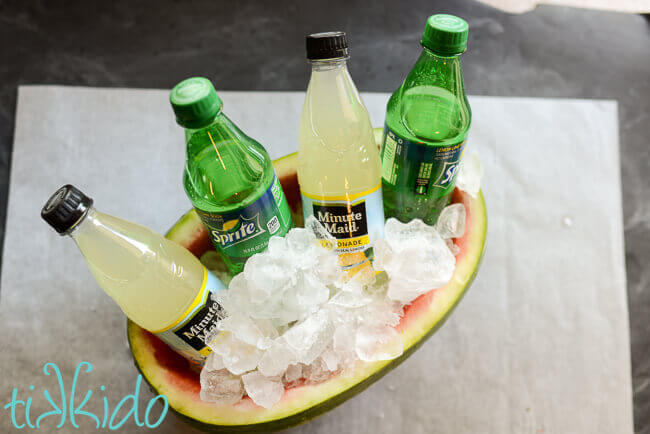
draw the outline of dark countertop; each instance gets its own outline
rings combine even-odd
[[[270,3],[240,1],[230,7],[221,2],[142,1],[135,3],[69,1],[64,8],[45,1],[7,1],[0,3],[0,219],[4,225],[17,87],[21,84],[60,84],[117,87],[167,88],[190,75],[203,75],[212,79],[219,90],[305,90],[308,71],[304,58],[304,35],[310,32],[339,29],[347,31],[351,42],[351,73],[362,91],[393,91],[411,67],[420,51],[418,42],[427,15],[441,11],[462,16],[470,22],[469,51],[462,57],[467,93],[479,95],[617,99],[619,106],[621,160],[636,432],[650,434],[650,267],[650,146],[650,28],[647,16],[543,6],[523,15],[507,14],[470,0],[455,1],[453,7],[445,0],[361,3],[341,1],[293,3],[287,0]]]

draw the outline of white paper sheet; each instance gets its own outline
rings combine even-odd
[[[412,357],[365,392],[294,432],[319,433],[632,433],[632,417],[629,342],[623,245],[616,104],[610,101],[472,97],[473,122],[468,148],[480,151],[486,170],[484,189],[489,219],[488,249],[478,278],[447,324]],[[74,183],[94,198],[97,208],[163,232],[190,206],[180,185],[184,156],[183,132],[174,122],[166,91],[28,86],[19,90],[0,300],[1,353],[0,408],[9,401],[14,386],[20,399],[33,398],[32,415],[38,415],[51,409],[41,392],[45,387],[58,398],[57,382],[42,371],[46,361],[58,364],[68,394],[78,362],[89,361],[95,369],[79,376],[77,404],[89,388],[94,392],[85,409],[102,417],[102,396],[107,396],[112,411],[121,398],[134,391],[137,375],[126,342],[124,317],[113,301],[99,289],[71,240],[58,237],[38,216],[48,195],[64,183]],[[261,141],[274,158],[296,150],[296,129],[304,95],[296,92],[220,92],[226,113],[249,135]],[[388,94],[363,94],[374,124],[381,127]],[[190,432],[183,423],[170,413],[156,432]],[[80,415],[77,420],[83,432],[92,431],[93,419]],[[0,432],[11,428],[10,412],[1,412]],[[141,395],[141,414],[152,395],[144,385]],[[44,419],[42,431],[52,430],[61,418]],[[126,432],[138,431],[131,417],[122,429]],[[67,419],[61,432],[78,432]]]

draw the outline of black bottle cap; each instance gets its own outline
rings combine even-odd
[[[345,32],[336,31],[334,32],[327,32],[310,34],[306,38],[306,44],[307,58],[311,60],[332,59],[348,57],[348,42]]]
[[[68,184],[57,190],[49,199],[41,210],[41,217],[49,224],[60,234],[65,234],[83,218],[93,203],[93,200],[75,187]]]

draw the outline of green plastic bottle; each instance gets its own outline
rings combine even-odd
[[[460,61],[460,55],[466,50],[468,23],[462,19],[451,15],[439,14],[428,18],[421,42],[423,50],[415,65],[402,84],[389,98],[381,150],[384,209],[386,218],[394,217],[404,222],[419,218],[428,224],[434,224],[443,208],[448,204],[455,185],[455,177],[464,148],[471,121],[471,112],[465,93]]]
[[[290,209],[268,153],[258,142],[244,134],[222,111],[222,103],[210,81],[199,76],[183,80],[171,90],[170,99],[178,124],[185,128],[186,148],[186,162],[183,180],[185,191],[210,235],[212,242],[233,275],[241,272],[247,259],[254,254],[265,250],[271,236],[284,236],[293,225]]]

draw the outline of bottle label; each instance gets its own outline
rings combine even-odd
[[[398,135],[385,124],[384,131],[384,137],[381,149],[382,167],[382,177],[385,182],[395,187],[400,191],[424,196],[441,197],[451,192],[455,184],[455,178],[465,145],[465,141],[443,146],[432,146],[421,143],[410,141]]]
[[[177,352],[192,361],[201,364],[212,350],[205,344],[205,337],[213,331],[222,315],[222,307],[210,297],[212,293],[226,288],[221,281],[204,267],[204,277],[201,289],[192,303],[184,313],[174,322],[164,329],[152,332]]]
[[[220,254],[227,256],[231,273],[236,274],[243,270],[244,264],[249,257],[266,249],[270,236],[284,236],[293,224],[290,209],[280,183],[275,175],[268,189],[253,203],[237,210],[220,213],[211,213],[196,209],[198,214],[209,233],[213,243]]]
[[[337,246],[335,250],[339,255],[340,264],[345,268],[355,267],[364,262],[372,259],[372,242],[383,236],[384,219],[381,184],[367,191],[353,195],[333,196],[314,196],[301,190],[304,218],[306,219],[313,214],[329,233],[337,239]]]

